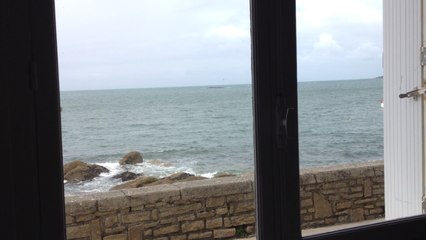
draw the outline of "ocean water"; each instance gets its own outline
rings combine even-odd
[[[64,163],[77,159],[102,165],[109,169],[111,173],[103,174],[92,181],[75,184],[65,183],[65,191],[67,195],[95,191],[106,191],[121,181],[111,177],[116,174],[127,170],[157,177],[162,177],[181,171],[209,177],[218,172],[226,172],[240,174],[253,171],[254,166],[253,153],[252,100],[251,85],[235,85],[218,87],[195,87],[82,91],[71,91],[61,92],[63,153]],[[382,95],[382,79],[368,79],[364,80],[330,81],[326,82],[299,82],[299,127],[300,161],[301,167],[307,167],[383,159],[383,123],[380,102]],[[144,163],[133,166],[120,167],[117,162],[129,151],[139,151],[143,153]]]

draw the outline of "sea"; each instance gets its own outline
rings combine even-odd
[[[91,181],[76,183],[65,183],[65,195],[73,195],[89,192],[107,191],[121,181],[112,177],[124,171],[131,171],[149,176],[164,177],[177,172],[185,172],[206,177],[212,177],[217,173],[243,174],[253,172],[254,167],[252,99],[252,85],[230,85],[228,86],[209,86],[136,89],[73,91],[61,91],[61,105],[63,157],[64,163],[76,160],[102,165],[110,170]],[[383,115],[381,103],[383,89],[381,77],[372,79],[305,82],[298,82],[299,140],[300,164],[302,168],[369,161],[383,159]],[[119,166],[118,161],[129,151],[138,151],[142,153],[144,162],[133,166]]]

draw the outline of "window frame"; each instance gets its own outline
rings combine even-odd
[[[6,158],[6,166],[9,173],[6,177],[7,192],[5,196],[8,220],[6,239],[65,239],[65,224],[59,96],[58,65],[56,46],[55,8],[53,0],[25,0],[21,1],[5,0],[0,2],[1,60],[0,68],[2,100],[2,108],[6,114],[1,136],[6,143],[2,148]],[[257,240],[295,240],[380,239],[426,239],[426,216],[417,216],[301,238],[300,221],[297,107],[296,15],[295,0],[251,0],[252,56],[253,100],[255,159],[257,236]],[[19,166],[29,166],[22,170]],[[22,226],[28,226],[23,232]],[[20,187],[26,187],[24,192]]]

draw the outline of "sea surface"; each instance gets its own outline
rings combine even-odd
[[[66,195],[97,191],[104,191],[121,182],[111,176],[127,170],[157,177],[163,177],[180,171],[210,177],[219,172],[241,174],[254,171],[253,148],[252,85],[233,85],[231,86],[216,86],[143,89],[80,91],[61,91],[63,153],[64,163],[79,159],[86,162],[99,164],[108,168],[111,173],[105,173],[91,181],[80,183],[65,183]],[[309,167],[376,160],[383,159],[383,117],[380,101],[382,97],[382,79],[367,79],[360,80],[300,82],[298,86],[299,102],[299,128],[300,162],[302,168]],[[143,153],[144,163],[134,166],[120,167],[118,162],[128,151],[138,151]]]

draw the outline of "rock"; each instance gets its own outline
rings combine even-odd
[[[167,177],[164,178],[167,179],[174,181],[177,181],[186,179],[194,176],[195,175],[184,172],[179,172],[174,174],[173,174]]]
[[[172,166],[172,164],[167,162],[164,162],[160,160],[156,159],[149,161],[150,164],[164,167],[168,167]]]
[[[212,177],[216,178],[225,177],[235,176],[237,175],[226,172],[219,172],[213,175],[215,176]]]
[[[133,164],[142,163],[143,161],[143,159],[142,154],[136,151],[132,151],[132,152],[127,153],[119,162],[120,165]]]
[[[115,179],[121,179],[123,182],[135,179],[140,176],[142,176],[142,174],[138,174],[131,172],[127,171],[122,173],[121,173],[114,176],[112,177]]]
[[[207,178],[201,176],[197,176],[187,173],[183,172],[179,172],[163,178],[159,179],[156,178],[151,176],[142,176],[138,177],[135,179],[122,184],[117,185],[110,189],[111,190],[115,190],[133,188],[137,188],[145,186],[151,186],[165,184],[169,184],[177,182],[191,181],[198,180],[206,179]]]
[[[140,176],[135,179],[118,185],[111,188],[110,190],[116,190],[132,188],[137,188],[145,186],[149,184],[157,181],[158,179],[154,177],[148,176]]]
[[[79,160],[78,160],[65,164],[63,168],[64,170],[64,179],[68,182],[84,181],[91,180],[99,175],[104,172],[108,172],[110,171],[106,168],[95,164],[88,164]]]
[[[206,179],[205,177],[199,176],[195,176],[195,175],[184,172],[179,172],[163,178],[162,178],[155,182],[154,182],[147,185],[152,185],[169,184],[177,182],[191,181],[198,180]]]

